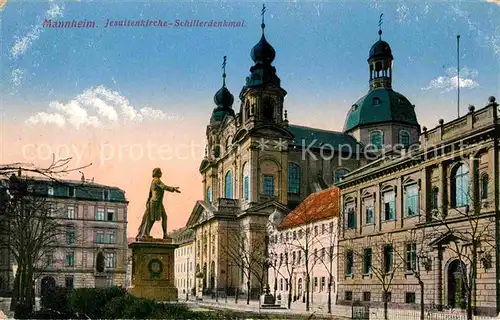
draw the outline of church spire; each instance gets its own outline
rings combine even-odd
[[[261,11],[262,21],[261,26],[262,30],[262,34],[264,37],[265,22],[265,18],[264,20],[266,9],[265,5],[264,3]]]
[[[381,13],[379,19],[379,24],[378,22],[379,29],[378,33],[379,37],[379,41],[381,41],[382,29],[381,30],[382,22],[383,13]]]
[[[223,80],[223,87],[226,87],[225,79],[226,77],[226,66],[227,56],[224,56],[223,59],[222,67],[223,71],[223,76],[222,74]]]

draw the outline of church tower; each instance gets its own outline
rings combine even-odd
[[[372,150],[391,150],[406,148],[419,142],[420,126],[416,118],[415,108],[405,96],[393,90],[392,86],[393,66],[393,57],[391,48],[387,42],[382,40],[382,31],[380,27],[378,32],[379,38],[372,46],[369,52],[368,62],[369,68],[369,92],[352,105],[344,125],[344,132],[353,136],[359,141]],[[383,24],[380,16],[379,27]]]

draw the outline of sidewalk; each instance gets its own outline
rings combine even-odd
[[[343,306],[332,306],[332,313],[330,314],[322,310],[317,310],[305,311],[305,304],[292,304],[292,309],[264,309],[260,308],[259,300],[250,300],[250,302],[247,306],[246,299],[240,299],[237,304],[234,301],[234,297],[226,299],[224,298],[218,299],[218,303],[215,299],[205,298],[202,300],[191,300],[187,303],[197,306],[218,309],[222,309],[240,312],[247,312],[278,315],[303,317],[308,318],[314,314],[314,318],[327,319],[344,319],[350,317],[350,309]],[[183,302],[181,299],[179,302]]]

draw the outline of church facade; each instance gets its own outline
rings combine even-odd
[[[272,221],[280,221],[310,194],[327,188],[347,173],[359,167],[360,160],[355,157],[349,158],[339,165],[339,158],[347,158],[362,147],[351,134],[311,128],[290,124],[284,102],[287,92],[282,87],[276,69],[272,64],[276,53],[265,37],[265,26],[263,22],[261,39],[252,49],[250,55],[254,63],[239,96],[239,109],[234,111],[234,97],[224,83],[226,75],[224,70],[222,87],[214,96],[215,105],[206,130],[208,145],[200,169],[203,180],[204,199],[197,202],[186,226],[194,230],[196,269],[196,290],[199,294],[223,294],[239,292],[257,294],[267,285],[267,269],[263,265],[269,242],[266,230]]]

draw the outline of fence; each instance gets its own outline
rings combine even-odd
[[[436,312],[438,311],[425,311],[425,320],[467,320],[466,314],[462,313],[458,313],[450,311]],[[388,320],[420,320],[420,311],[414,310],[388,309]],[[379,308],[370,308],[370,320],[384,320],[384,310]],[[474,316],[473,319],[476,320],[490,320],[499,319],[499,318],[483,316]]]

